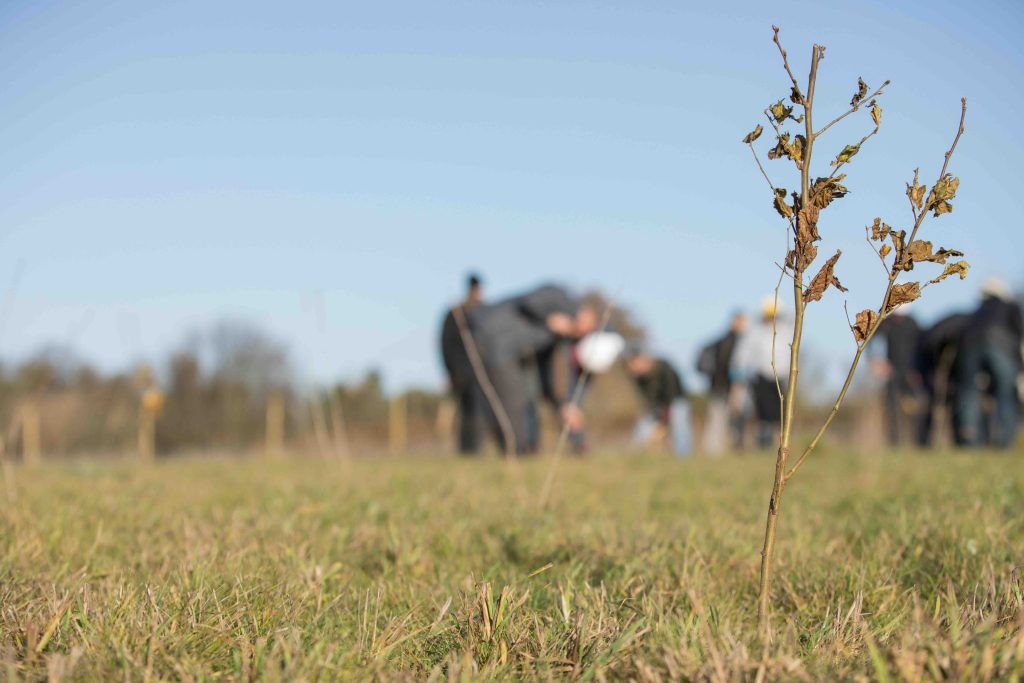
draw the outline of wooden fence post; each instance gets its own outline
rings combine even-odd
[[[284,454],[285,408],[285,401],[283,395],[279,392],[273,392],[267,397],[266,412],[266,456],[277,458]]]
[[[41,428],[40,412],[37,404],[33,401],[28,403],[23,407],[21,417],[22,455],[25,465],[38,465],[42,459]]]
[[[406,395],[401,394],[391,399],[389,414],[389,441],[391,454],[402,454],[406,451],[408,443],[408,420]]]

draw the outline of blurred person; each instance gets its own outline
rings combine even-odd
[[[669,361],[642,350],[633,350],[627,358],[627,367],[645,403],[645,412],[638,422],[634,431],[634,441],[643,444],[648,444],[666,437],[674,455],[681,457],[690,455],[692,442],[691,435],[690,408],[687,391],[677,371]]]
[[[743,421],[741,412],[731,413],[729,407],[729,395],[732,382],[732,374],[731,367],[737,342],[748,323],[746,313],[739,311],[733,314],[729,330],[723,336],[704,347],[698,357],[697,370],[708,377],[709,385],[707,420],[703,437],[703,449],[710,454],[719,454],[727,448],[740,448],[742,444]]]
[[[494,388],[500,413],[495,416],[503,450],[521,453],[535,452],[539,444],[535,393],[530,390],[531,382],[539,379],[539,394],[557,409],[562,423],[572,431],[581,431],[583,427],[583,413],[571,400],[570,382],[557,382],[555,360],[559,345],[574,343],[599,327],[598,314],[592,306],[583,304],[560,286],[545,285],[525,293],[478,309],[473,315],[473,329],[486,370],[487,378]]]
[[[748,328],[739,336],[734,354],[733,371],[733,384],[730,390],[730,410],[741,411],[743,402],[748,401],[752,404],[756,426],[756,446],[761,449],[769,448],[775,440],[781,417],[782,408],[779,392],[785,393],[787,386],[790,367],[790,354],[789,347],[793,334],[793,322],[783,314],[774,297],[769,297],[762,302],[760,320]]]
[[[462,335],[470,333],[470,318],[483,301],[483,282],[478,274],[472,273],[467,277],[466,295],[461,303],[449,310],[443,321],[440,338],[441,356],[448,376],[449,388],[455,402],[458,426],[457,445],[459,454],[471,455],[479,452],[486,427],[486,402]],[[459,328],[465,326],[465,331]]]
[[[965,313],[955,313],[946,316],[921,332],[916,356],[917,370],[921,380],[923,394],[917,432],[917,445],[923,448],[931,448],[935,441],[935,429],[941,428],[948,433],[948,437],[953,443],[962,444],[957,409],[957,361],[960,339],[971,316]]]
[[[973,446],[983,445],[982,402],[979,380],[987,373],[991,393],[995,403],[993,444],[1003,449],[1011,447],[1016,439],[1019,416],[1018,377],[1022,367],[1022,339],[1024,335],[1021,308],[1013,299],[1009,286],[999,278],[991,278],[982,285],[982,302],[969,319],[960,340],[960,356],[958,365],[960,417],[965,445]]]
[[[920,411],[922,382],[917,360],[921,331],[919,325],[909,313],[910,304],[904,304],[893,311],[879,326],[868,350],[872,354],[871,365],[873,374],[884,380],[884,400],[887,437],[890,446],[897,446],[916,439],[917,424]]]

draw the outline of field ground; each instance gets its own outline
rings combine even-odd
[[[560,463],[555,494],[545,512],[535,504],[549,462],[459,461],[449,457],[327,462],[301,458],[283,461],[223,457],[170,459],[145,467],[126,462],[74,461],[15,471],[0,501],[0,666],[11,679],[67,678],[84,680],[430,678],[754,679],[762,654],[755,638],[754,587],[772,464],[768,456],[736,456],[717,461],[603,455]],[[995,454],[862,456],[824,451],[792,481],[781,513],[776,611],[777,638],[765,664],[770,679],[1006,680],[1024,676],[1024,457]]]

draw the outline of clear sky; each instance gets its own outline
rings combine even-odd
[[[649,325],[656,348],[691,368],[693,353],[737,305],[753,306],[774,287],[784,234],[764,184],[740,138],[761,120],[759,111],[789,91],[769,30],[777,22],[801,78],[814,40],[828,47],[819,82],[819,119],[841,112],[861,75],[872,87],[889,77],[883,128],[848,168],[851,194],[825,214],[823,252],[843,248],[839,270],[851,311],[878,304],[883,275],[862,237],[874,215],[904,228],[910,218],[903,187],[916,165],[933,180],[955,129],[961,94],[969,98],[968,128],[951,168],[963,180],[953,214],[929,224],[925,238],[966,251],[974,269],[969,282],[943,282],[916,310],[927,321],[947,308],[971,306],[983,276],[1000,273],[1019,286],[1024,280],[1021,161],[1024,157],[1024,5],[1018,2],[569,2],[254,2],[250,0],[61,2],[4,0],[0,12],[0,286],[5,293],[23,266],[0,332],[0,358],[19,359],[46,342],[70,343],[103,368],[123,367],[136,358],[159,359],[191,329],[223,317],[250,319],[288,343],[302,376],[314,380],[352,377],[379,365],[392,386],[441,384],[434,338],[445,303],[457,298],[467,268],[483,272],[492,298],[550,279],[615,293]],[[849,353],[842,297],[830,292],[816,308],[808,343],[823,358]],[[823,140],[819,163],[869,130],[867,113],[860,113]],[[783,187],[795,184],[788,161],[767,167]]]

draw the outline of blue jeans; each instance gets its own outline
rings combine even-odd
[[[1018,408],[1016,390],[1017,362],[1011,353],[997,345],[984,343],[961,349],[959,380],[959,401],[961,425],[965,444],[974,446],[981,445],[982,425],[981,398],[976,379],[983,372],[987,372],[991,379],[992,392],[996,405],[996,429],[994,443],[1002,448],[1009,448],[1016,439],[1018,423]]]
[[[669,416],[668,425],[670,443],[673,454],[678,457],[687,457],[691,454],[692,442],[692,433],[690,421],[690,409],[689,402],[685,399],[676,399],[671,404],[668,412]],[[653,415],[646,414],[640,418],[634,429],[633,438],[635,443],[645,444],[649,441],[658,423],[657,418]]]

